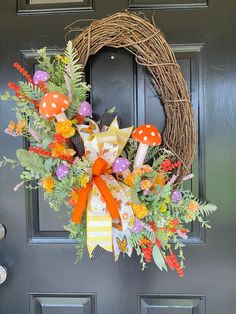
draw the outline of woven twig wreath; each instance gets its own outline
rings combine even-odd
[[[173,152],[177,158],[182,162],[181,175],[188,173],[195,155],[196,141],[196,134],[193,111],[187,86],[173,52],[164,37],[159,28],[152,24],[147,19],[134,14],[124,13],[117,13],[106,18],[94,21],[87,27],[83,29],[72,29],[80,33],[74,38],[73,43],[77,51],[79,61],[84,67],[89,57],[95,54],[102,48],[106,46],[117,48],[124,48],[134,54],[137,63],[147,68],[151,76],[155,88],[162,100],[167,118],[163,138],[163,146]]]

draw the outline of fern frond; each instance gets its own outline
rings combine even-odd
[[[204,204],[200,205],[199,210],[199,211],[202,215],[206,215],[207,216],[211,214],[217,210],[217,207],[215,205],[208,203],[210,204]]]
[[[69,41],[65,50],[65,57],[67,61],[67,64],[65,68],[65,74],[66,76],[67,74],[70,79],[72,95],[75,89],[78,88],[83,76],[83,72],[82,69],[83,69],[82,65],[79,64],[76,51],[73,46],[72,41]]]
[[[57,92],[63,94],[65,93],[65,90],[62,88],[64,87],[58,86],[54,83],[52,82],[48,82],[47,81],[46,86],[49,92]]]
[[[22,91],[28,98],[38,100],[43,96],[42,92],[38,86],[27,82],[19,82],[19,85]]]

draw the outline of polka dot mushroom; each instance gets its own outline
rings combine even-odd
[[[132,135],[133,139],[140,143],[138,149],[134,162],[134,164],[133,168],[140,168],[143,164],[149,146],[157,146],[161,144],[161,136],[158,130],[154,125],[146,124],[135,129]]]
[[[66,120],[67,118],[64,112],[68,107],[70,104],[70,100],[68,96],[55,92],[48,92],[41,98],[39,106],[39,113],[43,116],[47,118],[51,117],[55,117],[58,122],[62,122]]]
[[[127,170],[130,164],[129,160],[127,158],[119,157],[120,158],[116,158],[112,166],[113,168],[113,172],[116,173],[121,173]]]
[[[47,82],[50,78],[50,75],[46,72],[41,70],[37,70],[39,71],[36,71],[33,77],[33,81],[35,85],[38,85],[39,81],[42,81],[43,83]]]

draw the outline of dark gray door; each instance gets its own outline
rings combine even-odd
[[[126,0],[113,1],[97,0],[82,0],[64,4],[60,1],[49,0],[46,4],[38,4],[41,0],[1,0],[0,5],[0,75],[1,93],[9,82],[19,79],[11,64],[18,60],[33,73],[35,65],[30,51],[47,45],[53,54],[64,45],[64,27],[77,19],[100,18],[117,11],[131,10],[142,11],[150,18],[156,9],[155,20],[174,50],[191,92],[198,129],[198,154],[192,169],[196,175],[191,184],[191,188],[201,199],[210,201],[218,205],[219,211],[211,218],[212,230],[203,233],[197,224],[192,226],[192,235],[186,246],[187,267],[184,279],[179,279],[174,272],[162,273],[153,265],[142,273],[137,257],[121,259],[115,264],[111,254],[105,254],[94,263],[86,256],[79,264],[74,264],[75,255],[74,246],[63,230],[63,214],[56,215],[36,192],[29,193],[22,190],[15,192],[11,189],[17,181],[19,170],[4,169],[0,173],[0,220],[7,228],[7,236],[0,243],[0,264],[8,269],[8,279],[0,288],[0,314],[7,314],[132,314],[233,314],[236,310],[236,290],[235,201],[236,119],[235,93],[236,79],[235,1],[205,0]],[[136,66],[133,57],[125,51],[105,48],[89,61],[87,68],[88,78],[94,87],[90,98],[98,115],[107,107],[118,105],[124,124],[150,122],[157,124],[163,129],[165,118],[161,104],[144,70]],[[22,140],[10,138],[2,132],[9,120],[13,119],[12,104],[1,103],[1,137],[0,154],[14,158],[15,149],[23,145]],[[80,25],[88,25],[84,20]]]

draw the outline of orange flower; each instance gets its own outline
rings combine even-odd
[[[124,183],[129,186],[132,187],[133,187],[133,182],[134,178],[132,174],[130,174],[124,179]]]
[[[141,183],[141,189],[146,191],[150,189],[152,185],[152,182],[150,180],[146,179],[144,180],[142,180]]]
[[[64,154],[65,149],[64,144],[60,144],[55,142],[52,142],[49,146],[52,150],[52,156],[54,157],[58,157]]]
[[[56,133],[61,134],[64,138],[68,138],[72,137],[75,133],[75,131],[73,127],[72,128],[72,123],[71,121],[67,119],[67,120],[60,122],[59,121],[56,125]]]
[[[148,215],[148,210],[145,205],[141,204],[132,204],[132,207],[134,215],[139,219],[142,219]]]
[[[123,213],[122,216],[123,219],[126,220],[129,218],[129,214],[127,213]]]
[[[69,203],[71,206],[75,206],[78,200],[78,196],[79,188],[75,187],[71,193],[69,194],[70,198],[69,199]]]
[[[197,211],[199,207],[199,204],[194,200],[193,200],[189,202],[188,207],[190,211]]]
[[[148,165],[143,165],[141,168],[142,172],[145,173],[149,173],[153,171],[153,169]]]
[[[60,134],[55,134],[54,136],[54,140],[59,144],[61,144],[65,142],[67,140]]]
[[[68,149],[63,145],[65,144],[60,144],[56,142],[52,142],[49,146],[51,148],[52,152],[52,157],[59,157],[63,155],[68,156],[73,156],[76,152],[72,149]]]
[[[152,242],[148,239],[144,237],[140,239],[139,244],[141,246],[150,246]]]
[[[50,176],[48,177],[46,177],[43,181],[43,187],[46,191],[47,192],[49,193],[52,192],[53,186],[54,188],[55,183],[54,179]]]
[[[158,172],[156,177],[156,181],[155,183],[160,186],[162,187],[164,186],[166,182],[165,175],[164,171],[159,171],[161,172]]]
[[[21,135],[22,135],[23,129],[24,129],[26,125],[26,121],[24,120],[22,120],[18,122],[16,126],[16,134]]]
[[[132,175],[135,176],[140,176],[144,173],[143,172],[141,168],[136,168],[138,169],[133,169]]]

